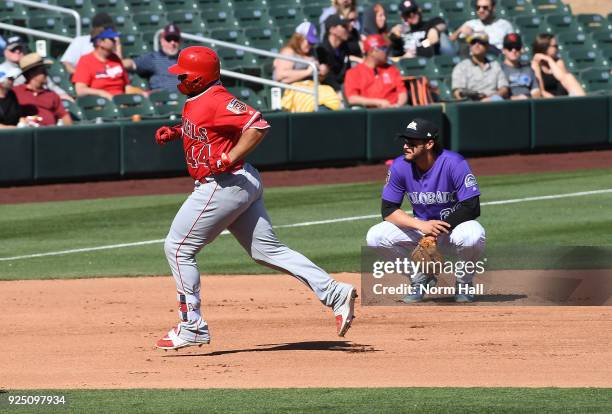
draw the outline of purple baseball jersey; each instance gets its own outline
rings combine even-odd
[[[394,203],[401,203],[406,193],[413,208],[413,215],[422,220],[444,220],[456,207],[459,202],[480,195],[476,178],[471,171],[467,161],[459,154],[445,149],[435,161],[430,170],[422,174],[413,163],[407,161],[403,155],[395,159],[388,173],[387,180],[382,192],[382,199]]]

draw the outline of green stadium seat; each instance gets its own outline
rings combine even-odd
[[[238,28],[239,24],[232,13],[227,11],[220,11],[216,12],[210,12],[202,15],[207,27],[209,30],[216,29],[228,29],[234,27]]]
[[[268,4],[266,0],[231,0],[234,5],[235,10],[238,10],[242,8],[258,7],[259,8],[267,8]]]
[[[200,13],[194,10],[181,10],[177,11],[172,11],[167,13],[166,16],[167,20],[176,24],[182,32],[200,36],[204,36],[207,32],[205,24],[200,15]]]
[[[145,42],[141,33],[131,33],[121,36],[121,44],[124,57],[134,58],[139,56],[150,51],[149,43]]]
[[[301,7],[307,3],[311,3],[307,0],[273,0],[273,3],[268,1],[268,3],[267,1],[269,7],[281,7],[288,6],[297,7]]]
[[[153,106],[147,97],[145,97],[139,94],[121,94],[113,96],[113,102],[117,108],[121,117],[130,117],[134,115],[139,115],[143,117],[152,117],[156,115]]]
[[[29,17],[38,16],[46,16],[50,14],[55,14],[55,12],[44,8],[38,7],[26,6],[26,12]],[[57,5],[57,1],[55,0],[40,0],[36,3],[38,3],[46,5]]]
[[[163,90],[152,92],[149,96],[149,100],[153,106],[155,113],[159,115],[164,116],[181,114],[185,100],[185,96],[178,92],[172,92]]]
[[[65,92],[71,96],[76,96],[75,88],[69,77],[67,73],[62,75],[62,74],[55,73],[53,74],[49,73],[48,75],[54,83],[61,87]]]
[[[233,14],[234,9],[233,4],[225,0],[200,0],[197,2],[198,6],[198,11],[199,9],[204,16],[205,11],[216,12],[221,11],[225,11]]]
[[[196,10],[198,6],[197,3],[191,0],[161,0],[163,4],[166,11],[187,10],[191,9]]]
[[[288,24],[290,25],[286,25],[278,26],[278,28],[281,38],[282,39],[286,41],[295,33],[296,26],[292,24]]]
[[[607,17],[608,22],[612,23],[612,12],[608,14]]]
[[[0,14],[3,18],[19,20],[25,20],[27,16],[27,12],[25,7],[21,4],[10,1],[2,1],[0,4]]]
[[[62,104],[67,112],[69,113],[73,121],[80,121],[84,119],[84,116],[82,111],[80,107],[74,102],[73,102],[66,100],[62,100]]]
[[[168,22],[165,13],[137,13],[132,16],[133,21],[138,27],[140,31],[148,31],[162,29]]]
[[[239,8],[234,11],[234,17],[238,20],[239,24],[242,28],[249,27],[271,27],[273,24],[273,22],[265,7],[251,7],[247,8]]]
[[[246,73],[259,75],[261,72],[257,58],[251,54],[240,50],[225,48],[217,50],[222,63],[222,68],[227,70],[238,71]]]
[[[435,56],[432,59],[433,64],[437,67],[440,74],[445,77],[450,76],[454,67],[462,60],[460,56],[454,56],[441,55]]]
[[[28,17],[27,21],[27,25],[29,28],[43,31],[52,33],[54,34],[66,36],[70,34],[67,29],[64,25],[63,17],[58,14],[50,14],[46,16],[39,15]]]
[[[428,20],[434,17],[439,17],[443,15],[441,10],[437,1],[426,1],[422,3],[419,3],[422,11],[422,17],[427,20]],[[389,18],[391,13],[397,15],[401,22],[401,17],[399,13],[399,7],[397,2],[393,2],[387,9],[388,15],[387,17]]]
[[[544,19],[538,16],[520,16],[515,18],[514,19],[514,26],[516,27],[517,31],[523,38],[523,42],[526,44],[531,44],[537,35],[543,33],[549,33],[551,32],[550,28],[547,24]]]
[[[569,50],[566,55],[569,57],[568,68],[572,72],[576,71],[580,71],[589,68],[596,67],[600,67],[607,66],[608,62],[604,59],[596,49],[586,48],[588,49],[579,49]]]
[[[602,16],[598,14],[580,14],[576,16],[579,23],[583,26],[586,31],[593,32],[597,31],[602,30],[612,29],[612,25]]]
[[[136,87],[146,90],[150,89],[148,80],[142,77],[135,73],[131,73],[129,76],[130,81],[130,85]]]
[[[497,10],[499,10],[500,15],[506,18],[511,19],[515,17],[522,16],[532,16],[536,14],[535,8],[526,0],[505,0],[498,3]]]
[[[599,49],[600,53],[604,59],[605,59],[609,62],[608,63],[612,62],[612,44],[608,44],[606,45],[602,45]]]
[[[398,61],[397,65],[401,72],[402,76],[428,76],[431,71],[428,67],[429,59],[421,57],[417,57],[415,58],[405,58]]]
[[[303,14],[306,20],[318,25],[319,19],[322,13],[323,9],[320,5],[316,4],[311,4],[310,2],[305,5],[302,9]],[[326,5],[329,6],[329,3]]]
[[[79,13],[82,19],[85,17],[91,18],[96,13],[95,9],[90,0],[57,0],[57,5],[63,7],[71,9]]]
[[[283,45],[283,41],[279,39],[249,39],[249,45],[254,48],[261,49],[275,53],[279,53]]]
[[[245,36],[244,31],[238,27],[225,29],[221,28],[212,30],[209,33],[210,38],[222,41],[240,44],[248,44],[249,42]]]
[[[559,42],[559,50],[571,49],[577,47],[594,47],[594,43],[589,37],[587,33],[583,32],[568,32],[556,35]]]
[[[583,28],[581,24],[571,15],[546,15],[545,19],[547,23],[551,28],[553,32],[557,34],[567,32],[582,32]]]
[[[264,100],[254,91],[250,88],[242,86],[238,86],[234,87],[229,87],[228,91],[242,101],[257,110],[262,111],[266,109],[266,104]]]
[[[63,15],[62,19],[64,26],[67,30],[70,36],[76,36],[76,22],[75,18],[71,15]],[[85,16],[81,15],[81,35],[89,34],[91,30],[91,16]]]
[[[112,13],[108,13],[112,18],[117,30],[123,35],[138,33],[139,32],[138,27],[132,19],[129,14],[122,13],[118,14]]]
[[[532,3],[536,10],[538,14],[562,14],[571,15],[571,9],[569,5],[564,4],[562,0],[531,0]]]
[[[273,20],[275,25],[286,25],[293,24],[297,27],[301,23],[306,20],[301,8],[293,6],[284,6],[276,7],[270,7],[269,13]]]
[[[119,117],[119,113],[114,103],[111,101],[99,96],[89,95],[87,96],[79,97],[75,100],[83,114],[85,120],[95,120],[99,118],[103,120],[113,120]]]
[[[612,91],[612,79],[609,68],[594,68],[585,70],[580,73],[580,80],[587,92],[604,91]]]
[[[452,92],[446,81],[442,79],[438,78],[428,80],[430,81],[430,85],[439,97],[439,101],[449,101],[453,100]]]
[[[131,13],[138,13],[147,12],[160,13],[165,11],[165,8],[163,4],[160,0],[126,0],[129,7]]]
[[[96,10],[96,13],[104,12],[109,13],[116,13],[120,12],[125,13],[129,13],[129,8],[125,0],[91,0],[92,4]]]
[[[245,29],[245,36],[249,41],[250,45],[256,48],[268,50],[276,52],[280,51],[283,45],[283,41],[279,33],[277,28],[267,27],[269,28],[249,28]]]
[[[600,47],[602,47],[606,45],[612,45],[612,30],[606,31],[601,30],[603,31],[592,32],[591,36],[594,42]]]

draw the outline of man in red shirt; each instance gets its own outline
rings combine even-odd
[[[195,183],[195,189],[183,204],[174,219],[164,245],[166,256],[172,271],[176,285],[180,323],[157,342],[157,348],[167,350],[207,344],[211,341],[208,326],[200,311],[200,276],[195,256],[227,228],[247,252],[256,262],[292,275],[312,290],[323,304],[333,309],[338,335],[343,337],[352,323],[356,290],[349,284],[336,281],[327,273],[304,256],[290,249],[277,239],[263,201],[263,185],[258,171],[243,159],[263,140],[270,127],[258,111],[235,98],[220,82],[220,65],[218,55],[210,48],[198,46],[185,48],[179,55],[178,62],[167,70],[179,78],[178,90],[189,97],[184,105],[182,125],[160,128],[156,133],[156,140],[160,145],[173,140],[182,139],[188,170]],[[233,252],[227,250],[226,255],[234,256]]]
[[[60,119],[63,125],[72,125],[72,119],[65,109],[58,94],[46,88],[47,78],[47,72],[46,65],[52,64],[50,60],[45,60],[35,52],[24,56],[20,61],[21,75],[25,77],[25,83],[14,87],[13,89],[22,108],[23,116],[36,116],[40,117],[39,125],[44,126],[56,125]]]
[[[93,28],[91,35],[91,40],[94,46],[94,51],[81,57],[78,62],[72,80],[75,84],[77,96],[94,95],[101,96],[110,100],[114,95],[123,94],[129,82],[127,71],[123,67],[122,62],[115,52],[115,39],[121,35],[110,28]]]
[[[407,103],[407,92],[399,70],[395,66],[388,64],[388,43],[382,35],[376,34],[367,36],[364,42],[364,48],[366,55],[364,62],[347,71],[344,83],[344,92],[349,104],[377,108],[399,107]]]

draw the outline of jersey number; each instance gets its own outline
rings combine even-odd
[[[207,161],[210,157],[210,145],[205,144],[197,148],[195,146],[191,147],[187,154],[187,162],[191,168],[196,169],[201,165],[208,165],[208,161]]]

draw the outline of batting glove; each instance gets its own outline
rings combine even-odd
[[[168,142],[181,138],[182,134],[182,129],[180,125],[171,127],[165,126],[160,127],[156,132],[155,137],[157,144],[162,145]]]
[[[215,159],[211,159],[209,167],[213,174],[219,174],[225,172],[230,168],[233,163],[230,158],[226,153],[222,153],[219,158]]]

